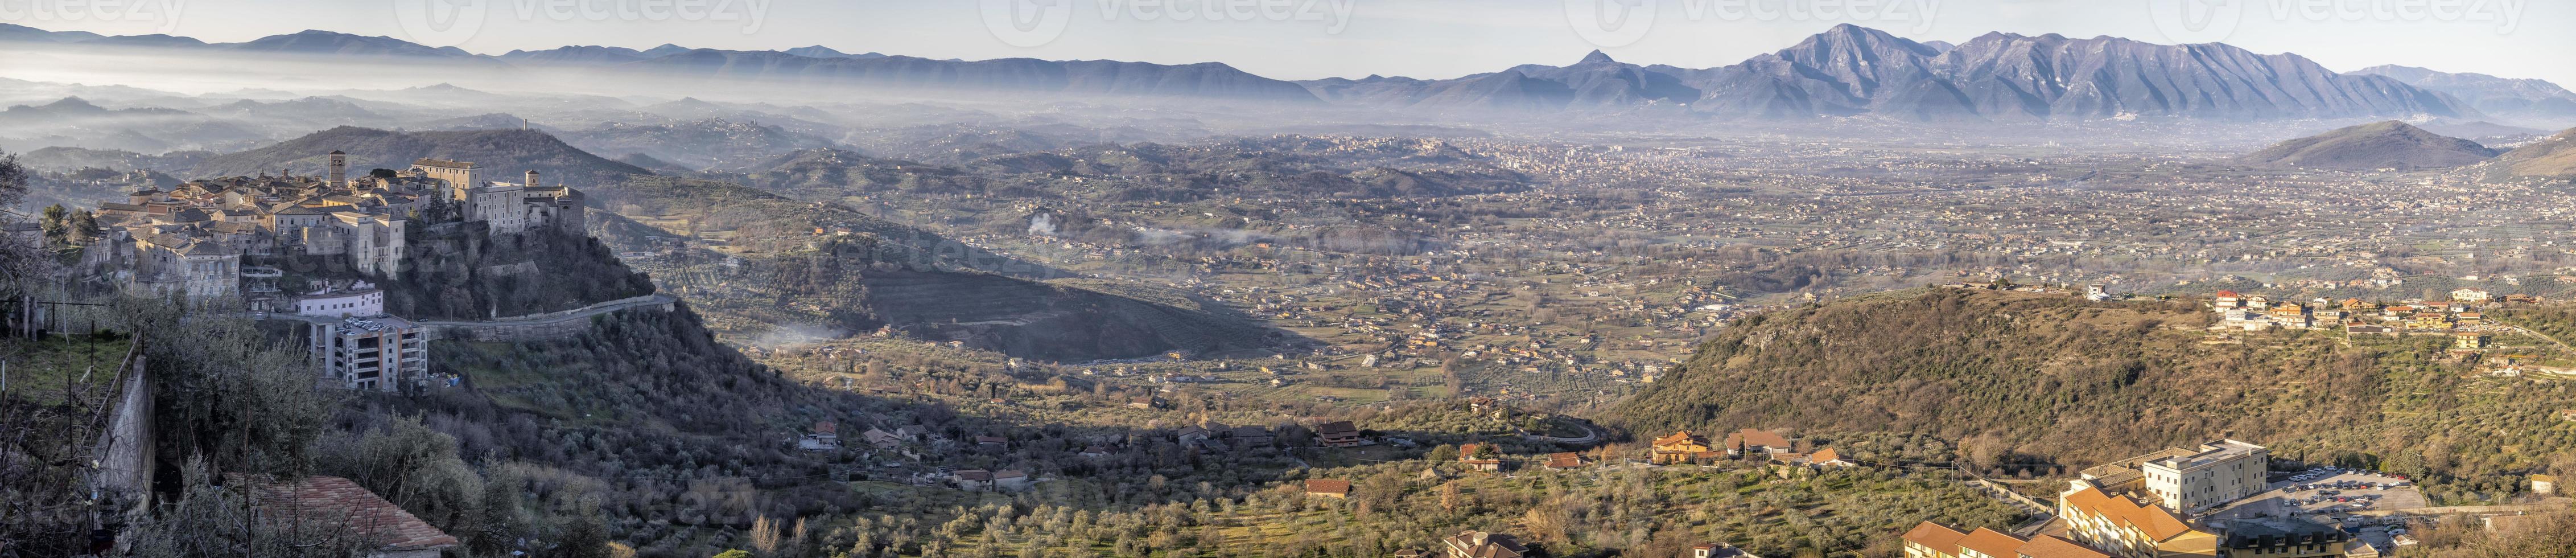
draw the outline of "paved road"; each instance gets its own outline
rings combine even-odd
[[[2555,338],[2524,327],[2492,320],[2487,321],[2492,324],[2510,328],[2522,333],[2548,341],[2570,351],[2576,351],[2576,346],[2572,346]]]
[[[1592,424],[1587,421],[1560,416],[1554,418],[1563,418],[1586,430],[1586,434],[1582,437],[1576,438],[1568,438],[1539,435],[1525,435],[1531,439],[1576,445],[1594,444],[1606,436],[1606,431],[1600,427]]]
[[[673,303],[679,300],[672,295],[657,293],[646,299],[592,305],[563,314],[537,318],[519,319],[505,319],[486,321],[416,321],[415,323],[428,326],[461,327],[504,325],[547,325],[588,318],[595,315],[642,307],[655,306]]]

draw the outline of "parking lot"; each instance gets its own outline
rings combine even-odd
[[[2270,490],[2210,512],[2204,517],[2212,519],[2251,517],[2299,517],[2324,523],[2340,524],[2351,512],[2418,508],[2427,506],[2423,493],[2409,480],[2378,472],[2334,469],[2320,469],[2298,474],[2271,484]]]

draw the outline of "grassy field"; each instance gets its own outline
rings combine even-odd
[[[59,337],[46,340],[0,339],[0,363],[5,363],[5,393],[7,397],[44,405],[62,404],[67,387],[108,384],[115,379],[116,369],[132,343],[125,339],[106,340],[83,337]]]

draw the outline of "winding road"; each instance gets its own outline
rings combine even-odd
[[[457,327],[528,325],[550,325],[572,320],[585,319],[596,315],[641,307],[665,305],[679,301],[677,297],[668,294],[656,293],[647,297],[596,304],[577,309],[540,315],[514,317],[483,321],[443,321],[419,320],[414,323],[428,326]]]

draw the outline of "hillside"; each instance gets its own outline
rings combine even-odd
[[[641,154],[660,160],[696,168],[747,166],[801,150],[833,146],[831,140],[756,122],[740,122],[715,118],[669,124],[634,124],[614,123],[564,134],[565,140],[592,152]]]
[[[2497,152],[2469,140],[2440,136],[2400,121],[2394,120],[2342,128],[2318,135],[2285,141],[2242,157],[2238,161],[2254,166],[2366,171],[2387,168],[2403,170],[2448,168],[2469,165],[2494,157]]]
[[[551,180],[589,191],[599,184],[616,182],[630,176],[652,174],[640,168],[606,159],[572,147],[546,133],[532,130],[495,130],[400,132],[345,126],[317,132],[257,149],[211,157],[195,167],[188,178],[253,175],[283,171],[298,174],[318,174],[323,172],[330,151],[345,150],[352,174],[371,168],[404,169],[420,157],[476,162],[498,179],[535,169]]]
[[[1214,306],[1184,308],[1036,281],[1068,274],[827,203],[809,203],[726,182],[663,177],[577,149],[543,132],[520,130],[403,133],[342,126],[260,149],[210,158],[195,169],[198,176],[320,171],[326,152],[347,150],[352,168],[398,168],[421,156],[472,161],[504,175],[532,169],[587,194],[594,223],[625,222],[615,230],[656,232],[603,236],[617,250],[654,253],[664,258],[645,266],[656,284],[696,303],[724,333],[755,337],[777,328],[818,327],[852,335],[890,326],[936,341],[961,340],[970,346],[1035,358],[1072,360],[1140,356],[1177,348],[1205,351],[1247,349],[1268,343],[1267,332],[1252,321]],[[441,289],[473,286],[474,296],[441,297],[434,288],[395,304],[441,315],[487,311],[495,301],[552,309],[561,303],[618,298],[637,289],[622,282],[575,292],[485,276],[491,269],[433,269]],[[511,249],[484,249],[476,257],[519,254]],[[567,243],[558,254],[586,250]]]
[[[2190,303],[2091,303],[2059,296],[1936,289],[1894,292],[1749,317],[1700,346],[1683,367],[1612,410],[1605,419],[1634,433],[1788,427],[1815,431],[1920,433],[1959,440],[1972,465],[2028,463],[2077,468],[2187,441],[2226,435],[2271,445],[2276,459],[2363,464],[2441,476],[2449,490],[2509,491],[2516,479],[2504,473],[2533,471],[2575,447],[2552,412],[2576,400],[2550,386],[2469,377],[2467,366],[2444,357],[2447,338],[2358,338],[2345,345],[2337,332],[2316,331],[2239,334],[2232,340],[2203,330],[2209,314]]]
[[[1254,348],[1269,343],[1264,327],[1219,305],[1205,304],[1188,308],[1034,280],[1064,273],[975,249],[925,232],[858,215],[837,206],[796,202],[740,186],[694,180],[648,177],[629,183],[618,200],[664,222],[698,223],[703,234],[721,228],[726,242],[705,248],[674,248],[661,239],[675,232],[612,216],[598,217],[603,239],[628,251],[652,251],[656,256],[642,264],[660,284],[719,316],[718,329],[734,335],[759,336],[781,327],[818,328],[851,335],[888,327],[920,339],[961,342],[970,347],[1037,359],[1072,361],[1148,355],[1177,348],[1203,352]],[[836,229],[828,234],[814,234],[817,228]]]
[[[2499,161],[2508,165],[2512,174],[2519,176],[2554,176],[2559,177],[2576,176],[2576,129],[2571,129],[2541,141],[2518,148],[2499,157]]]

